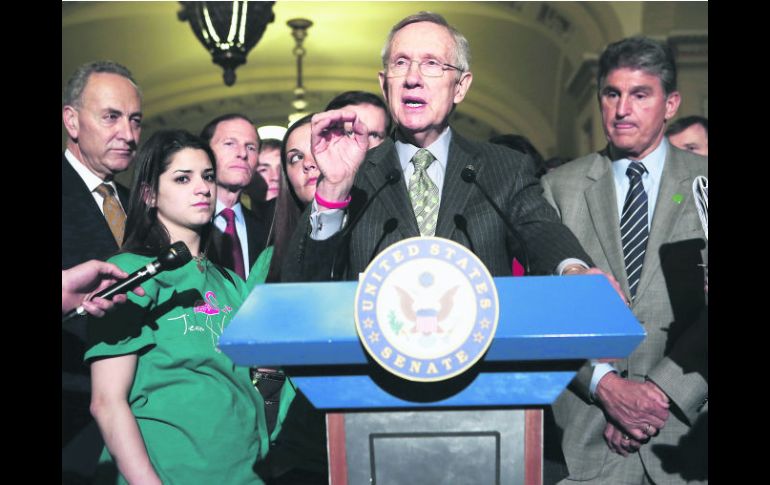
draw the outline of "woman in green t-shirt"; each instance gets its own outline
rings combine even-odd
[[[206,250],[216,198],[215,166],[210,148],[200,139],[182,130],[163,130],[153,135],[137,153],[135,177],[128,210],[126,237],[121,253],[110,260],[129,273],[149,263],[171,242],[184,241],[194,258],[181,268],[161,273],[142,285],[145,296],[128,295],[129,301],[102,319],[89,321],[89,348],[84,359],[92,365],[92,411],[107,445],[100,462],[99,482],[187,484],[206,483],[241,484],[263,483],[254,470],[255,462],[267,454],[268,440],[265,428],[264,401],[252,385],[247,368],[237,366],[218,349],[219,336],[231,320],[247,293],[245,283],[231,272],[206,260]]]

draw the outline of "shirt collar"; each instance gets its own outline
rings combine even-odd
[[[668,143],[664,137],[656,148],[652,152],[642,159],[637,161],[644,165],[647,171],[642,177],[643,180],[660,181],[668,149]],[[612,162],[612,168],[616,179],[624,179],[627,177],[626,172],[632,161],[626,157]]]
[[[452,134],[451,128],[447,126],[440,136],[432,144],[425,148],[429,150],[441,167],[442,171],[445,171]],[[421,147],[416,146],[396,139],[395,146],[403,172],[405,171],[412,158]]]
[[[244,219],[242,206],[240,201],[231,207],[235,215],[235,221],[243,221]],[[218,218],[221,214],[221,212],[227,207],[217,198],[215,211]]]
[[[90,192],[94,192],[97,187],[103,183],[106,183],[116,189],[116,187],[113,181],[106,182],[92,172],[67,148],[65,151],[65,157],[73,168],[84,182]]]

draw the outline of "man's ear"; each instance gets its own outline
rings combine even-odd
[[[472,73],[469,71],[461,73],[460,78],[455,85],[455,89],[454,104],[459,104],[463,100],[467,93],[471,85],[472,81]]]
[[[664,115],[664,121],[669,121],[675,117],[679,107],[681,103],[681,94],[677,91],[673,91],[667,96],[665,105],[666,111]]]
[[[387,99],[388,101],[387,84],[387,79],[385,73],[385,71],[380,71],[378,74],[381,89],[386,105],[388,104]]]
[[[65,105],[62,114],[64,126],[68,133],[69,137],[73,140],[77,140],[79,131],[79,113],[73,106],[69,105]]]

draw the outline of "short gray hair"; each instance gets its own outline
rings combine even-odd
[[[444,17],[439,14],[425,11],[422,11],[416,14],[411,15],[403,19],[393,26],[389,34],[383,47],[381,55],[383,68],[387,69],[390,56],[390,51],[393,38],[398,31],[410,24],[421,22],[428,22],[443,26],[449,31],[454,40],[455,46],[455,59],[452,61],[456,67],[460,68],[462,72],[466,72],[470,70],[471,53],[468,41],[463,34],[449,24]]]
[[[131,73],[125,66],[113,61],[95,61],[80,65],[69,79],[66,85],[63,96],[63,106],[71,105],[79,109],[82,105],[82,95],[85,88],[92,73],[110,73],[122,76],[130,81],[136,89],[141,98],[141,92]]]

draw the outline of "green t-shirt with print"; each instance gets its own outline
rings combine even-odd
[[[218,348],[219,336],[232,319],[247,294],[246,284],[230,271],[231,282],[208,260],[200,264],[194,260],[177,270],[163,272],[143,284],[146,295],[142,297],[129,293],[127,302],[102,318],[89,320],[89,348],[85,356],[86,360],[136,353],[138,358],[134,381],[128,396],[129,405],[136,419],[152,463],[164,484],[259,484],[264,482],[252,471],[256,461],[266,456],[269,444],[265,423],[263,399],[253,386],[246,367],[237,366]],[[130,273],[150,262],[151,258],[123,252],[109,260]],[[99,461],[110,463],[112,459],[106,449]],[[120,476],[117,482],[126,483]]]

